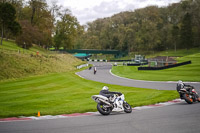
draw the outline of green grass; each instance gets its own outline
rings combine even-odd
[[[172,56],[177,57],[188,56],[193,54],[198,53],[200,52],[200,48],[194,48],[192,49],[180,49],[175,52],[174,50],[169,50],[165,51],[157,52],[153,54],[146,55],[146,58],[150,58],[158,56]]]
[[[42,76],[36,76],[17,80],[0,82],[0,117],[27,116],[36,116],[38,111],[40,111],[42,115],[48,115],[67,114],[71,113],[80,112],[96,111],[96,104],[91,98],[92,95],[98,94],[102,87],[105,85],[109,86],[111,91],[119,91],[125,94],[126,99],[132,106],[136,106],[147,105],[170,100],[174,99],[178,97],[178,93],[175,91],[159,90],[147,89],[128,87],[119,86],[115,85],[111,85],[95,82],[83,79],[74,74],[74,72],[68,72],[66,73],[60,73],[50,74]]]
[[[174,99],[178,97],[178,93],[175,91],[160,90],[146,89],[104,84],[83,79],[74,74],[76,70],[75,66],[82,63],[81,61],[71,56],[72,55],[54,54],[50,53],[43,49],[35,46],[29,50],[24,50],[18,47],[14,42],[10,41],[4,41],[2,46],[0,44],[0,71],[1,69],[0,78],[0,118],[10,117],[17,116],[36,116],[38,111],[40,111],[42,115],[50,115],[65,114],[81,112],[96,111],[96,104],[91,98],[92,95],[98,94],[102,87],[105,85],[109,86],[111,91],[119,91],[125,94],[126,100],[130,105],[134,106],[138,106],[147,105],[170,100]],[[36,51],[39,51],[39,56],[36,56]]]
[[[200,52],[200,48],[193,48],[188,50],[186,49],[180,49],[176,51],[172,50],[169,50],[158,52],[149,51],[137,52],[128,53],[130,54],[124,57],[118,59],[122,60],[128,60],[135,59],[135,55],[143,55],[147,58],[150,58],[158,56],[185,56],[190,55],[195,53],[199,53]]]
[[[4,80],[16,78],[20,78],[29,76],[38,75],[42,75],[48,73],[65,72],[75,70],[77,65],[79,65],[85,63],[69,54],[58,54],[50,52],[47,51],[42,48],[35,46],[32,48],[23,52],[23,49],[17,46],[14,42],[10,41],[4,41],[2,46],[1,44],[0,47],[0,69],[1,71],[0,76],[0,80]],[[36,55],[36,51],[39,51],[39,55]],[[17,51],[20,50],[20,53]]]
[[[44,49],[41,47],[40,47],[33,45],[33,47],[31,47],[31,48],[27,50],[28,49],[24,49],[16,45],[15,41],[9,40],[10,41],[5,41],[4,39],[3,44],[4,45],[0,45],[0,51],[9,52],[13,53],[14,52],[19,52],[25,54],[29,54],[33,53],[31,54],[36,54],[37,50],[39,53],[40,54],[48,54],[53,53],[49,51]]]
[[[184,49],[183,51],[179,51],[179,54],[177,55],[188,55],[186,56],[177,58],[178,62],[181,62],[191,60],[192,62],[192,64],[186,65],[168,69],[162,70],[158,70],[150,71],[142,70],[138,71],[137,67],[133,66],[123,66],[113,67],[112,72],[113,73],[119,76],[125,77],[133,79],[143,80],[160,81],[176,81],[180,80],[187,81],[193,81],[200,82],[200,53],[194,53],[196,54],[192,53],[194,52],[184,53]],[[174,57],[174,54],[173,55]]]

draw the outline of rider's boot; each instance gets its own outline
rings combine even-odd
[[[200,102],[200,98],[198,98],[198,102]]]
[[[198,102],[200,102],[200,98],[197,92],[196,94],[195,94]]]

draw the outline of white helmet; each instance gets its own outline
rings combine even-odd
[[[104,90],[108,90],[110,89],[106,86],[105,86],[101,89]]]
[[[184,85],[182,81],[180,79],[178,82],[178,85],[181,85],[182,88]]]

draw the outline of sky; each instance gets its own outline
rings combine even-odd
[[[99,18],[111,17],[113,15],[119,13],[123,11],[133,11],[136,9],[141,8],[152,5],[156,5],[160,7],[163,6],[167,6],[172,3],[176,3],[181,1],[179,0],[56,0],[59,5],[61,5],[71,10],[73,16],[74,16],[77,18],[81,25],[88,23],[86,22],[91,22]],[[52,0],[48,0],[46,1],[50,4]]]

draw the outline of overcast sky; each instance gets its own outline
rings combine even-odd
[[[111,16],[117,13],[124,11],[133,11],[134,9],[141,8],[151,5],[156,5],[160,7],[161,6],[166,6],[172,3],[176,3],[181,1],[179,0],[57,0],[58,4],[63,6],[66,7],[71,10],[72,14],[77,17],[77,18],[80,23],[81,24],[85,24],[88,22],[90,22],[95,20],[98,18],[110,17]],[[49,2],[53,0],[47,0]]]

